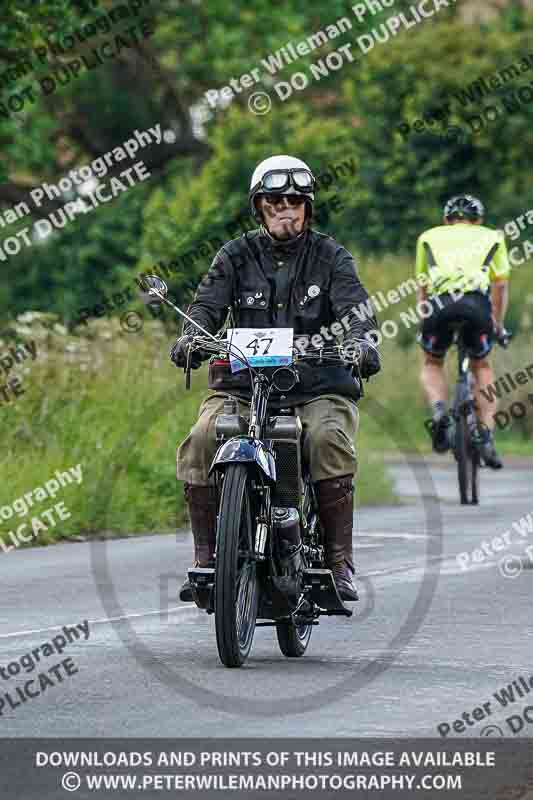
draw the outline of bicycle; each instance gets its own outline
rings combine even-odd
[[[484,426],[478,418],[474,393],[475,379],[470,366],[470,361],[463,338],[466,321],[457,326],[454,336],[454,342],[457,346],[458,360],[458,375],[451,412],[451,425],[447,433],[457,466],[460,501],[462,505],[470,504],[475,505],[479,504],[480,493],[479,484],[479,471],[482,465],[480,451]],[[504,329],[495,341],[506,350],[512,334]],[[426,421],[426,428],[430,429],[432,421]]]

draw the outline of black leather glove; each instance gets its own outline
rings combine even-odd
[[[352,341],[348,340],[343,343],[343,349],[346,355],[351,361],[353,358],[356,365],[356,369],[362,378],[368,378],[381,370],[381,360],[377,348],[369,342],[365,340]]]
[[[176,366],[184,368],[186,367],[189,353],[189,349],[193,341],[193,337],[189,335],[183,335],[177,339],[170,352],[170,357]],[[202,350],[190,350],[190,366],[194,369],[198,369],[204,360],[209,357],[209,354]]]
[[[360,343],[360,351],[361,351],[359,363],[359,367],[362,378],[368,378],[381,370],[381,361],[378,349],[370,343],[365,341]]]

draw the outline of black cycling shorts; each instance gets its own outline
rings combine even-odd
[[[419,341],[421,346],[425,351],[438,358],[445,356],[448,349],[452,343],[457,324],[463,322],[467,323],[462,333],[468,355],[473,358],[482,358],[488,355],[492,347],[494,331],[491,310],[492,306],[490,296],[480,291],[468,292],[456,300],[448,292],[428,299],[434,309],[432,315],[423,320]]]

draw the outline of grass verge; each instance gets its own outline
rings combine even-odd
[[[37,342],[37,359],[24,361],[17,370],[25,393],[5,406],[0,421],[0,434],[6,456],[3,480],[0,487],[0,510],[12,505],[14,501],[55,479],[55,473],[80,464],[83,481],[59,487],[54,497],[43,498],[22,514],[22,506],[9,517],[0,519],[0,539],[10,544],[9,532],[28,522],[24,535],[30,538],[32,516],[42,519],[38,535],[26,544],[48,544],[63,537],[167,531],[186,523],[182,489],[175,476],[176,445],[184,439],[196,418],[197,410],[206,389],[206,367],[194,373],[192,391],[185,391],[183,374],[172,366],[168,358],[169,337],[158,321],[147,322],[141,334],[126,334],[112,321],[99,320],[90,326],[89,338],[66,334],[50,320],[36,319],[24,329],[24,338]],[[359,443],[361,465],[357,496],[358,504],[393,501],[394,497],[380,457],[371,452],[371,442],[364,431]],[[71,517],[59,522],[53,505],[61,501]],[[56,525],[41,516],[49,508]]]

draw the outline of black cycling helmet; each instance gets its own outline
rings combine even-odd
[[[485,209],[483,203],[477,198],[468,194],[463,195],[457,195],[449,199],[444,208],[444,217],[448,219],[459,219],[474,220],[484,218],[485,214]]]

